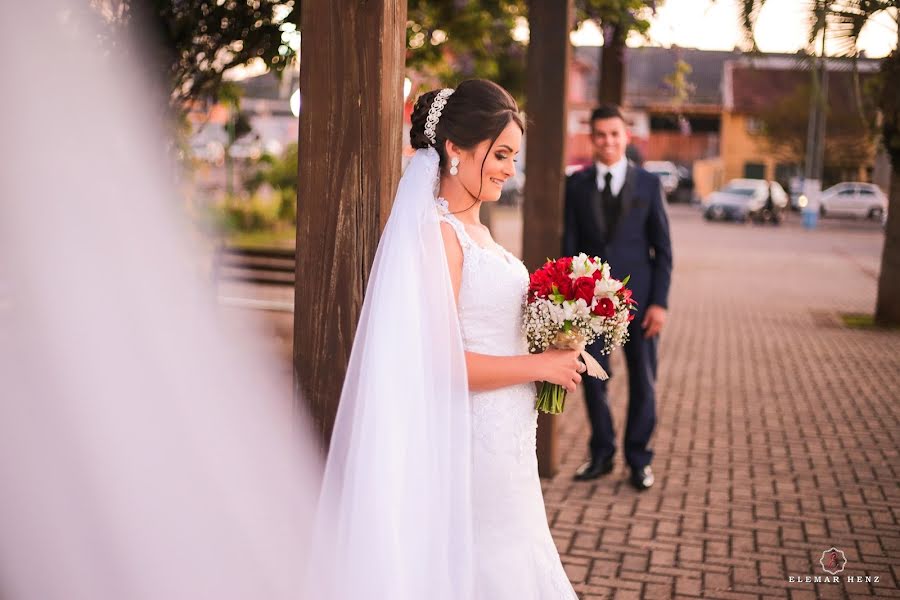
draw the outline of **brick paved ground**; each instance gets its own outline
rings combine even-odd
[[[572,474],[585,457],[589,432],[580,394],[560,419],[562,468],[553,480],[545,481],[545,498],[552,529],[568,572],[582,599],[707,597],[725,599],[899,597],[900,563],[900,459],[900,332],[850,330],[842,325],[838,313],[873,311],[882,237],[878,228],[862,222],[826,223],[818,231],[806,232],[793,222],[779,228],[704,223],[692,208],[671,208],[676,265],[669,323],[662,340],[658,393],[658,427],[654,438],[656,486],[641,495],[629,488],[619,452],[617,471],[595,483],[572,482]],[[788,576],[826,575],[817,563],[822,552],[833,545],[845,552],[848,562],[842,575],[880,577],[879,583],[788,583]],[[627,389],[622,355],[614,358],[611,400],[618,433],[622,432]]]
[[[658,393],[658,428],[654,439],[656,486],[640,495],[628,486],[621,460],[615,473],[595,483],[576,483],[570,478],[585,456],[589,432],[580,396],[570,398],[569,410],[560,418],[561,472],[544,483],[548,515],[569,576],[583,600],[606,598],[719,598],[723,599],[900,597],[900,489],[900,332],[850,330],[841,325],[839,312],[872,312],[882,239],[881,231],[871,223],[827,221],[814,233],[801,230],[795,220],[779,229],[703,222],[694,208],[671,207],[676,266],[669,323],[662,340]],[[843,575],[879,577],[879,583],[829,584],[788,583],[787,576],[826,576],[817,563],[822,551],[834,545],[849,559]],[[520,250],[521,223],[511,210],[500,209],[491,221],[497,239],[513,252]],[[611,395],[618,433],[622,431],[626,395],[622,357],[615,356]],[[250,290],[231,285],[223,293],[290,302],[291,291]],[[284,348],[289,356],[291,315],[268,313]]]

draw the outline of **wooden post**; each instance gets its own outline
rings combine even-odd
[[[386,220],[400,174],[406,15],[406,0],[331,0],[302,2],[301,87],[303,102],[299,133],[299,161],[294,340],[294,367],[295,395],[308,406],[327,449],[366,285],[380,233]]]
[[[567,132],[566,96],[571,52],[569,38],[573,14],[573,0],[529,0],[530,41],[528,51],[526,110],[528,121],[523,236],[523,258],[530,271],[542,265],[546,258],[560,256],[563,222],[563,200],[565,177],[565,143]],[[550,478],[557,472],[556,423],[553,417],[541,414],[539,418],[537,443],[540,475]],[[570,405],[568,411],[578,408]]]

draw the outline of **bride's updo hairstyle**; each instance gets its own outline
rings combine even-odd
[[[524,133],[525,128],[516,102],[505,89],[493,82],[483,79],[470,79],[459,84],[452,95],[447,98],[435,130],[435,140],[434,145],[426,134],[425,127],[430,108],[441,89],[430,90],[417,98],[411,117],[410,144],[415,150],[434,146],[439,155],[442,173],[448,161],[445,149],[445,141],[450,141],[465,150],[472,150],[482,142],[489,139],[492,145],[511,121],[516,123]],[[482,163],[482,169],[487,157],[487,153]]]

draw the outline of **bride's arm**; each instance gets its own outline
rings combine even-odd
[[[547,381],[562,385],[569,391],[574,391],[581,378],[578,372],[582,368],[578,358],[578,350],[549,350],[543,353],[512,356],[495,356],[469,352],[465,352],[469,387],[473,391],[485,391],[533,381]]]
[[[529,354],[514,356],[495,356],[469,352],[465,352],[469,387],[472,391],[485,391],[533,381],[547,381],[561,385],[572,391],[581,380],[579,373],[582,367],[576,350],[549,350],[541,354]],[[457,302],[462,278],[463,252],[452,226],[442,221],[441,228],[454,296]]]

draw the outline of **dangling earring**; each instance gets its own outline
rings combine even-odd
[[[458,173],[459,158],[458,157],[454,157],[452,158],[451,159],[451,166],[449,171],[451,175],[456,176]]]

